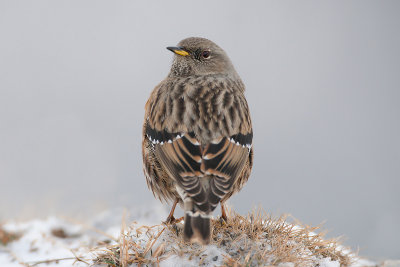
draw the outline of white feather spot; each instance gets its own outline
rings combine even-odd
[[[197,217],[199,216],[203,218],[210,218],[211,220],[212,216],[211,214],[207,214],[201,213],[198,211],[194,212],[194,213],[191,211],[186,211],[184,212],[192,217]]]

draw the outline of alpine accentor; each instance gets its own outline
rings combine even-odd
[[[211,230],[210,219],[213,211],[221,202],[222,218],[227,219],[223,203],[242,188],[249,177],[253,162],[252,133],[252,125],[248,105],[244,95],[245,87],[224,50],[211,41],[204,38],[193,37],[182,40],[176,47],[166,47],[175,54],[171,69],[168,75],[152,92],[145,106],[142,149],[145,174],[149,188],[162,201],[173,201],[173,206],[166,222],[174,222],[174,210],[177,203],[183,205],[185,213],[184,226],[184,240],[206,244],[211,240]]]

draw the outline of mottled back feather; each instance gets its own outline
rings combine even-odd
[[[224,197],[231,193],[233,185],[241,174],[245,165],[249,166],[250,154],[252,142],[252,129],[250,116],[247,103],[243,93],[244,87],[240,79],[233,79],[224,75],[195,76],[170,79],[169,77],[156,87],[146,105],[144,136],[151,144],[155,157],[168,174],[202,212],[211,212]]]

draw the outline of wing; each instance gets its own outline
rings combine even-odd
[[[223,137],[216,139],[203,147],[193,132],[187,133],[178,133],[158,132],[147,125],[146,132],[147,138],[151,141],[154,147],[155,154],[166,170],[175,181],[194,202],[199,209],[205,212],[214,210],[222,198],[230,192],[245,164],[249,160],[252,138],[252,133],[246,135],[238,134],[228,137]]]
[[[228,138],[224,137],[208,145],[203,153],[203,160],[201,166],[201,170],[207,175],[213,175],[213,177],[210,181],[210,189],[208,195],[208,199],[213,211],[223,197],[232,192],[232,187],[233,187],[242,171],[245,164],[250,159],[250,155],[252,140],[252,133],[245,135],[237,134]]]

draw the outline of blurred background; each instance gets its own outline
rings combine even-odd
[[[141,163],[141,132],[145,102],[154,86],[167,75],[173,56],[165,47],[177,44],[183,37],[198,36],[209,38],[226,50],[247,87],[246,95],[251,109],[254,128],[255,163],[252,175],[246,187],[229,202],[235,210],[244,214],[257,205],[274,214],[288,213],[305,223],[315,225],[324,222],[330,236],[344,235],[353,249],[360,249],[360,254],[375,259],[400,258],[400,103],[400,1],[255,1],[251,2],[227,1],[65,1],[0,1],[0,222],[11,218],[26,219],[54,214],[89,217],[102,210],[120,206],[126,207],[152,205],[158,203],[147,188]]]

